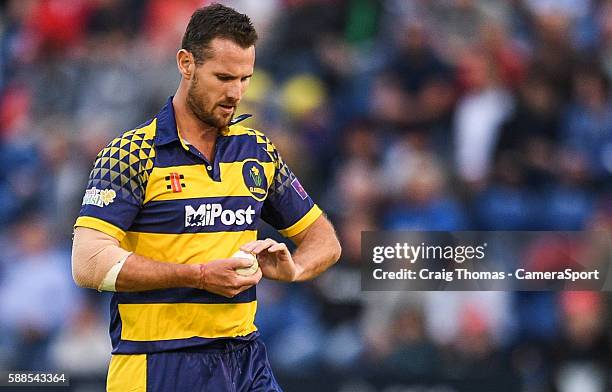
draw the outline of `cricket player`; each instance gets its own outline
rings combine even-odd
[[[177,91],[154,118],[112,140],[96,157],[75,227],[72,259],[73,277],[79,286],[112,292],[110,336],[113,348],[107,380],[107,391],[282,391],[273,375],[254,321],[257,306],[256,286],[262,277],[287,282],[304,281],[315,277],[330,267],[340,256],[341,249],[332,226],[282,159],[273,143],[262,133],[239,124],[247,115],[235,116],[237,108],[253,74],[257,35],[248,17],[222,5],[215,4],[194,11],[175,59],[181,78]],[[298,245],[292,255],[284,244],[270,239],[257,240],[257,227],[261,218]],[[241,257],[231,257],[241,250]]]

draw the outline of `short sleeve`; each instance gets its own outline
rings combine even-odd
[[[282,159],[274,146],[269,141],[268,152],[272,158],[275,166],[274,176],[269,188],[267,197],[264,203],[261,215],[262,219],[271,225],[281,233],[284,237],[291,237],[297,235],[313,223],[322,213],[321,209],[317,206],[305,190],[296,176]]]
[[[147,181],[154,165],[155,151],[152,138],[148,137],[144,130],[135,130],[127,132],[115,139],[98,154],[91,172],[83,200],[81,209],[75,227],[86,227],[98,230],[110,235],[121,241],[140,210],[144,199]]]

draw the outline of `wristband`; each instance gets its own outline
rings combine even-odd
[[[116,292],[116,286],[115,288],[117,278],[119,273],[128,257],[133,253],[129,252],[115,264],[112,266],[105,276],[101,283],[97,289],[99,292],[103,291],[107,291]]]

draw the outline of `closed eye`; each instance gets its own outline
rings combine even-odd
[[[217,74],[216,76],[219,81],[226,82],[232,81],[238,79],[238,77],[236,76],[224,74]],[[252,73],[251,75],[243,76],[245,77],[240,78],[241,82],[243,82],[248,80],[252,77]]]

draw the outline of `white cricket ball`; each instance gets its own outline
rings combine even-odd
[[[239,250],[231,256],[234,258],[241,258],[246,259],[253,262],[250,267],[236,268],[236,273],[242,276],[248,276],[252,275],[256,273],[259,267],[256,257],[253,254]]]

